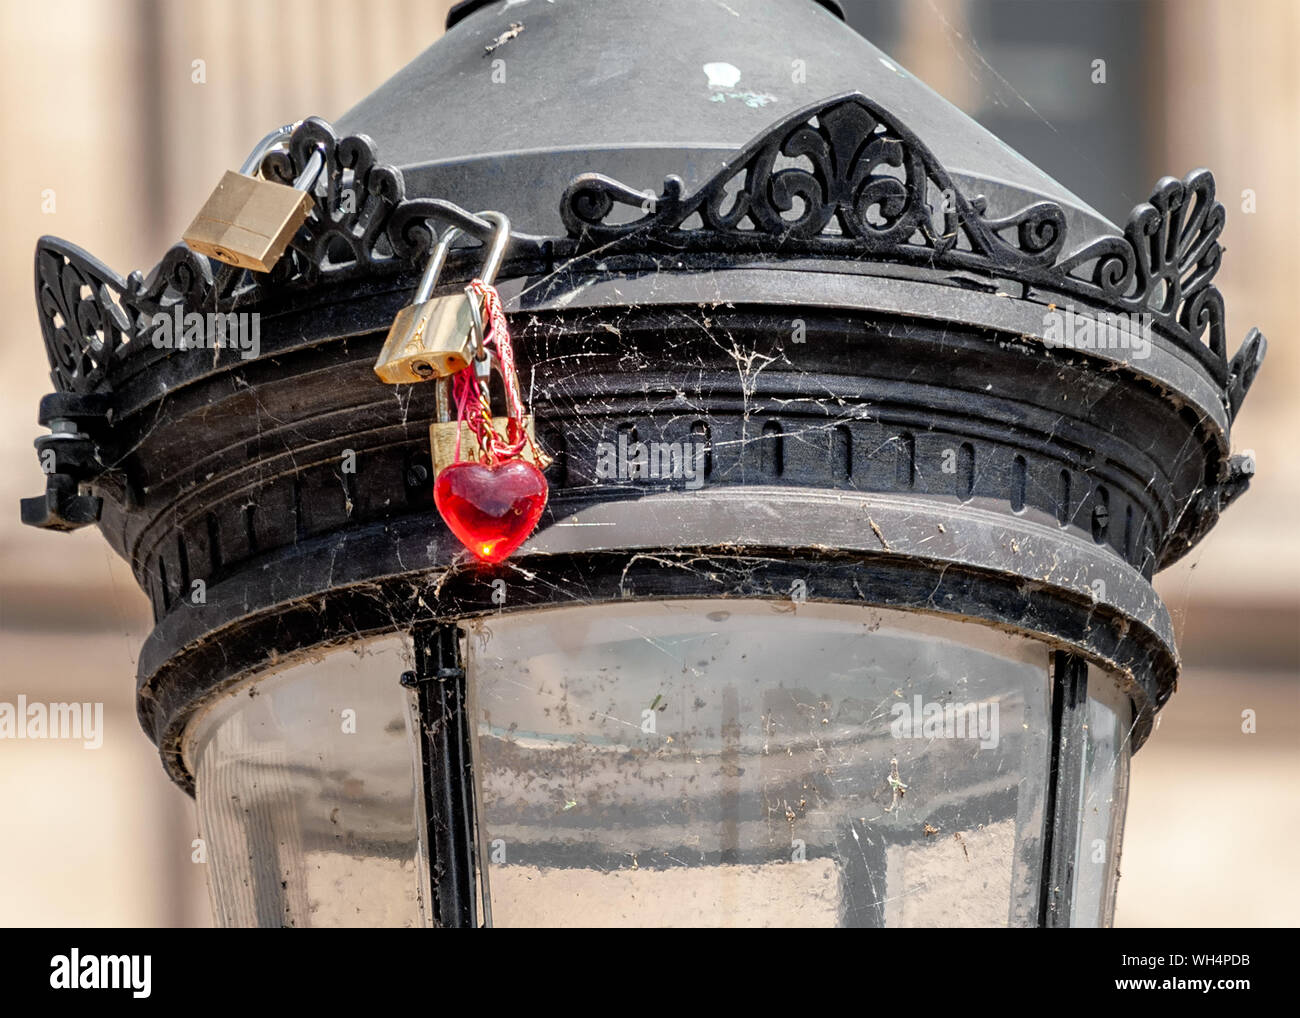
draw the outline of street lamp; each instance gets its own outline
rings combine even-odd
[[[157,622],[139,657],[139,716],[172,778],[195,795],[217,920],[224,925],[1106,925],[1113,909],[1129,763],[1173,689],[1178,666],[1170,618],[1150,579],[1194,545],[1249,482],[1253,461],[1230,452],[1229,429],[1266,348],[1256,329],[1229,360],[1217,271],[1224,214],[1208,171],[1161,181],[1121,231],[842,25],[831,3],[536,5],[520,24],[491,4],[459,4],[443,38],[333,126],[312,118],[266,141],[246,168],[312,196],[276,195],[287,251],[263,241],[249,270],[223,225],[247,213],[237,179],[192,246],[175,245],[150,274],[121,278],[70,243],[44,237],[36,253],[38,303],[56,391],[41,403],[47,494],[23,503],[24,521],[56,530],[96,523],[151,596]],[[498,278],[550,494],[536,533],[501,563],[480,563],[437,516],[430,423],[448,422],[447,382],[385,383],[375,361],[446,228],[434,296],[456,297],[507,220],[511,228]],[[791,86],[790,53],[817,72]]]

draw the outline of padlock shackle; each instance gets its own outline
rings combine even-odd
[[[432,295],[448,256],[452,243],[462,230],[456,226],[451,226],[439,237],[422,276],[412,304],[418,304],[428,301]]]
[[[316,146],[310,159],[302,172],[293,182],[293,187],[298,190],[311,190],[324,165],[324,157],[322,147]]]
[[[302,121],[284,125],[270,132],[259,141],[242,164],[239,172],[247,176],[256,176],[266,155],[289,137]]]
[[[485,345],[486,341],[487,326],[483,319],[482,308],[478,301],[474,299],[472,289],[467,287],[466,292],[470,297],[469,307],[473,325],[475,343],[474,360],[476,364],[489,355]]]
[[[503,393],[506,397],[507,409],[507,416],[509,416],[509,405],[508,390],[504,368],[498,356],[493,351],[487,350],[481,357],[471,364],[470,370],[474,372],[476,384],[482,392],[485,400],[490,404],[491,398],[491,383],[494,375],[500,379]]]
[[[248,176],[258,176],[262,162],[271,151],[289,141],[292,134],[304,121],[299,121],[284,125],[270,132],[259,141],[241,166],[239,173]],[[296,189],[305,191],[311,189],[324,166],[324,155],[321,147],[317,146],[304,169],[294,181],[292,186]]]
[[[493,233],[488,253],[478,277],[485,283],[492,285],[504,260],[510,237],[510,223],[508,217],[497,211],[485,211],[479,213],[480,217],[494,224],[496,228]]]
[[[493,234],[487,257],[478,278],[488,285],[492,285],[503,261],[509,241],[510,231],[509,219],[503,213],[495,211],[483,211],[480,216],[496,226]],[[487,324],[483,320],[480,306],[476,300],[471,300],[471,311],[474,327],[475,345],[475,362],[482,362],[487,354],[485,346],[487,329]]]
[[[435,380],[435,414],[437,422],[444,423],[453,421],[454,399],[452,389],[452,381],[450,377],[440,377]]]
[[[438,238],[417,288],[413,303],[423,303],[431,298],[449,254],[453,242],[463,231],[459,226],[450,226]],[[496,228],[493,233],[488,252],[478,277],[488,284],[493,282],[503,262],[510,236],[510,221],[504,214],[494,211],[479,212],[480,217],[494,224]]]

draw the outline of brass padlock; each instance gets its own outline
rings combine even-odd
[[[443,468],[456,462],[457,432],[459,429],[461,460],[479,462],[481,455],[477,442],[467,422],[451,421],[435,422],[430,425],[430,438],[435,477]],[[522,420],[524,430],[529,438],[519,456],[544,471],[552,461],[552,457],[541,451],[535,440],[534,416],[528,413]],[[503,439],[507,437],[508,417],[492,417],[492,427]]]
[[[461,461],[481,462],[481,450],[468,422],[452,419],[451,404],[451,381],[447,378],[439,378],[436,383],[435,398],[436,421],[430,425],[430,441],[435,478],[446,467],[457,462],[458,436]],[[536,441],[533,414],[526,414],[522,419],[522,427],[528,438],[519,457],[544,471],[553,462],[553,458],[543,451]],[[486,385],[491,371],[501,372],[499,361],[489,354],[484,360],[474,363],[480,384]],[[493,430],[504,439],[508,439],[508,416],[492,416],[491,421]]]
[[[238,173],[227,171],[182,237],[191,249],[227,264],[261,272],[271,271],[315,205],[310,192],[324,165],[322,153],[317,149],[293,185],[289,186],[255,176],[265,155],[291,133],[293,124],[271,133],[258,144]]]
[[[430,299],[454,239],[462,231],[452,226],[440,236],[423,274],[412,304],[401,309],[395,317],[374,368],[380,379],[391,384],[409,383],[447,377],[468,367],[471,360],[482,353],[484,337],[481,304],[471,290]],[[496,227],[479,278],[490,285],[500,268],[509,240],[509,219],[499,212],[483,212],[482,216]]]

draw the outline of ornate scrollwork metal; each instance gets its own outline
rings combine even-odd
[[[401,171],[377,161],[374,143],[364,135],[339,138],[330,125],[319,118],[307,118],[293,130],[286,147],[274,149],[262,160],[261,173],[268,179],[291,184],[319,151],[324,163],[312,189],[315,205],[274,271],[262,275],[215,263],[180,243],[172,247],[147,277],[137,271],[124,279],[77,246],[49,236],[39,240],[36,253],[37,299],[54,380],[59,391],[88,393],[108,387],[114,362],[148,346],[147,331],[153,315],[181,304],[188,310],[207,311],[236,306],[255,306],[281,293],[370,276],[415,265],[431,247],[435,223],[459,226],[465,233],[486,238],[492,234],[492,224],[446,200],[427,198],[405,199]],[[531,250],[535,238],[515,237],[515,250]]]
[[[191,310],[217,310],[218,303],[256,304],[275,292],[368,275],[394,260],[386,230],[393,210],[403,203],[403,178],[395,168],[377,163],[373,143],[364,136],[338,138],[331,126],[317,118],[308,118],[295,129],[286,148],[274,150],[263,160],[262,171],[266,178],[290,183],[316,151],[321,151],[325,163],[315,185],[313,210],[295,238],[290,251],[272,273],[260,275],[217,264],[180,243],[172,247],[147,277],[136,271],[125,280],[79,247],[53,237],[40,238],[36,253],[36,285],[43,332],[56,387],[65,392],[89,393],[107,387],[114,362],[145,348],[151,318],[179,303]]]
[[[181,244],[173,246],[146,279],[138,270],[124,279],[78,246],[48,235],[38,240],[35,262],[37,301],[53,381],[58,391],[83,394],[109,389],[115,363],[147,347],[152,317],[179,304],[198,310],[210,306],[216,290],[211,261]]]
[[[38,243],[35,262],[37,301],[44,339],[56,389],[65,392],[88,393],[106,383],[110,363],[122,348],[137,336],[138,295],[126,281],[77,246],[53,237],[43,237]]]
[[[761,253],[898,262],[971,271],[1093,301],[1116,311],[1150,314],[1154,323],[1198,358],[1222,386],[1227,380],[1223,298],[1211,283],[1222,253],[1217,240],[1226,219],[1208,170],[1196,170],[1183,181],[1162,178],[1149,201],[1135,208],[1122,236],[1099,238],[1062,259],[1068,235],[1064,209],[1052,202],[1036,202],[1005,218],[988,219],[986,199],[963,195],[926,144],[865,95],[850,92],[803,109],[752,142],[694,194],[684,197],[682,179],[670,175],[656,197],[599,174],[577,176],[563,195],[560,214],[578,253],[599,249],[603,256],[631,251]],[[642,210],[645,214],[621,224],[609,221],[618,205]]]
[[[1234,411],[1254,373],[1226,357],[1223,297],[1211,283],[1222,256],[1218,240],[1225,221],[1209,171],[1160,180],[1150,200],[1134,209],[1122,236],[1101,237],[1066,255],[1066,212],[1056,203],[1041,200],[1003,218],[989,218],[984,197],[965,195],[922,140],[866,96],[854,92],[817,103],[785,119],[746,146],[694,194],[686,196],[681,178],[670,176],[656,197],[599,174],[581,174],[565,190],[559,208],[568,238],[514,237],[514,254],[537,254],[547,245],[557,258],[701,251],[726,259],[767,254],[910,264],[943,270],[963,270],[1057,294],[1073,295],[1105,310],[1148,314],[1161,331],[1195,355],[1221,387],[1236,386],[1224,399]],[[339,137],[325,121],[309,117],[294,130],[286,147],[269,152],[260,167],[267,178],[291,183],[319,151],[325,163],[314,187],[315,206],[280,264],[265,276],[215,264],[181,244],[172,247],[146,279],[138,272],[124,280],[76,246],[50,237],[39,241],[36,258],[38,305],[55,381],[61,391],[90,392],[107,385],[114,361],[148,345],[142,339],[151,316],[178,303],[196,311],[261,304],[287,292],[409,268],[425,257],[440,222],[486,238],[492,225],[448,201],[423,197],[406,199],[401,171],[378,162],[373,142],[365,136]],[[613,222],[618,206],[641,212],[625,222]]]
[[[1138,205],[1130,215],[1123,238],[1113,237],[1096,240],[1063,261],[1057,268],[1070,280],[1075,291],[1131,313],[1151,312],[1167,330],[1187,342],[1196,342],[1209,329],[1208,344],[1217,364],[1226,364],[1223,296],[1211,283],[1221,261],[1222,247],[1216,242],[1225,224],[1224,207],[1215,200],[1215,183],[1209,170],[1196,170],[1183,181],[1170,177],[1160,179],[1149,202]]]
[[[636,191],[598,173],[577,177],[562,196],[561,215],[570,236],[612,252],[649,243],[673,250],[704,248],[863,257],[887,255],[932,264],[943,258],[960,267],[1005,271],[1018,266],[1051,266],[1065,239],[1065,212],[1052,202],[1038,202],[1003,220],[986,220],[984,198],[967,198],[920,139],[865,96],[854,92],[803,109],[752,142],[692,196],[684,198],[681,178],[669,176],[659,197]],[[643,218],[617,225],[606,221],[616,204],[651,209]],[[1011,228],[1017,232],[1015,244],[1000,235]],[[699,226],[686,225],[696,215]]]
[[[372,139],[362,135],[339,138],[328,123],[313,116],[303,121],[293,132],[287,149],[273,149],[262,162],[262,175],[268,179],[291,185],[318,150],[325,162],[313,190],[315,205],[291,244],[290,263],[276,281],[282,284],[313,285],[323,277],[338,277],[366,272],[392,255],[383,243],[389,215],[404,201],[404,180],[396,168],[378,163]]]

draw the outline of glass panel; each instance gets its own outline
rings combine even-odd
[[[326,654],[319,659],[286,667],[222,700],[191,725],[185,756],[195,778],[199,830],[204,840],[215,922],[222,926],[420,926],[413,761],[407,734],[407,699],[398,677],[412,664],[408,638],[394,636]]]
[[[1029,926],[1036,922],[1048,749],[1048,652],[1044,644],[979,626],[930,616],[850,606],[716,600],[586,606],[501,615],[475,624],[467,641],[471,681],[477,695],[477,760],[494,926],[662,925]]]
[[[1088,678],[1087,736],[1084,743],[1082,796],[1071,919],[1071,926],[1091,928],[1111,926],[1118,880],[1124,816],[1126,810],[1131,750],[1132,705],[1128,697],[1119,691],[1119,677],[1090,664]]]

